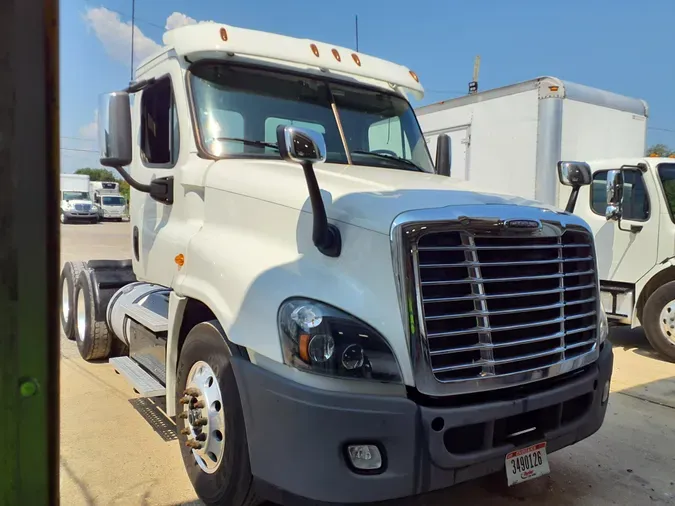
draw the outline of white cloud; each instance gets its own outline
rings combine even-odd
[[[91,139],[95,140],[98,139],[98,110],[94,110],[94,120],[90,123],[80,127],[79,132],[80,137],[87,139]]]
[[[96,8],[88,8],[84,16],[86,23],[94,32],[112,58],[126,65],[130,65],[131,41],[132,27],[130,22],[123,22],[118,14],[103,7]],[[138,63],[160,49],[160,45],[142,33],[137,25],[134,30],[134,63]]]
[[[207,21],[199,21],[191,17],[179,12],[174,12],[168,16],[166,22],[165,26],[166,30],[170,30],[184,26],[206,23],[213,23],[213,20]]]

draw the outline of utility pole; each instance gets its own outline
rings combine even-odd
[[[473,94],[477,93],[478,89],[478,81],[481,58],[480,55],[476,55],[474,62],[473,75],[473,80],[469,84],[469,94]]]
[[[135,0],[132,1],[131,34],[131,66],[130,75],[131,73],[130,81],[133,82],[134,78],[134,45],[135,23]]]
[[[356,46],[356,50],[358,53],[359,49],[359,34],[358,19],[358,15],[355,15],[355,28]]]

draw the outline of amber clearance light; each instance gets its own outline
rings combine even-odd
[[[356,53],[352,53],[352,55],[351,55],[354,61],[357,65],[357,66],[361,66],[361,62],[359,57]]]
[[[228,40],[228,36],[227,31],[225,28],[221,28],[220,31],[220,37],[222,41],[226,41]]]
[[[338,62],[341,62],[341,57],[339,53],[336,49],[332,49],[332,53],[335,58]]]
[[[417,74],[414,71],[410,70],[409,72],[412,77],[415,81],[419,83],[419,78]]]
[[[316,57],[319,57],[320,55],[318,48],[316,45],[317,44],[310,44],[310,47],[313,53]]]

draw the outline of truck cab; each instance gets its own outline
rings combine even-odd
[[[112,220],[121,221],[127,218],[127,203],[125,198],[120,194],[118,182],[108,181],[96,181],[90,183],[89,193],[91,199],[96,205],[100,220]]]
[[[581,189],[574,212],[588,223],[595,235],[603,305],[611,322],[634,327],[642,325],[650,342],[664,357],[675,360],[675,158],[645,157],[588,161],[592,176],[592,184]]]
[[[60,174],[60,220],[62,224],[86,221],[95,224],[98,220],[98,211],[96,206],[90,198],[89,191],[89,176],[78,174]]]
[[[372,502],[425,493],[498,471],[512,484],[549,473],[548,454],[590,436],[601,427],[607,406],[613,358],[599,296],[594,241],[590,227],[578,216],[522,198],[473,191],[449,178],[449,139],[440,137],[434,165],[407,95],[423,96],[419,77],[411,69],[339,46],[205,22],[166,32],[162,51],[142,63],[128,89],[103,96],[99,110],[101,164],[115,168],[132,187],[130,260],[67,262],[61,275],[63,328],[86,360],[108,359],[141,396],[165,398],[167,415],[175,417],[184,465],[198,495],[206,504],[251,505],[267,499],[286,504],[301,499],[336,504]]]

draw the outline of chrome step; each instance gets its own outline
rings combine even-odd
[[[129,305],[124,305],[123,310],[127,316],[135,320],[147,328],[154,333],[164,332],[168,331],[168,320],[162,316],[138,304],[133,304]]]
[[[128,357],[115,357],[108,360],[117,372],[123,375],[131,384],[136,392],[143,397],[151,397],[164,396],[166,392],[165,387],[155,378],[139,366],[135,361]]]

